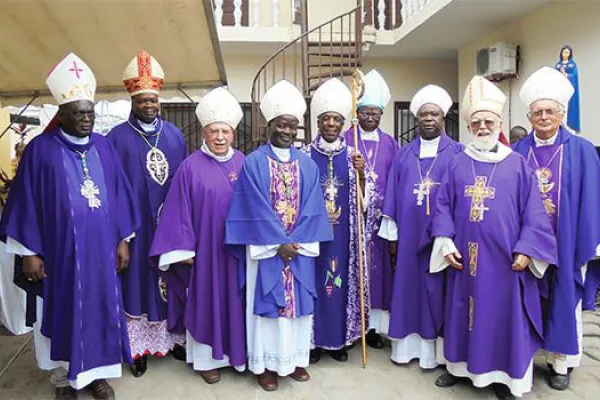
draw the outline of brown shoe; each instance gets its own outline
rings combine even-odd
[[[258,376],[258,382],[261,387],[267,392],[274,391],[278,389],[278,379],[277,374],[271,371],[265,370],[265,372]]]
[[[208,384],[214,384],[220,381],[221,379],[221,375],[219,369],[212,369],[214,370],[200,371],[200,374],[204,381]]]
[[[305,382],[310,380],[310,376],[306,370],[305,368],[297,367],[293,373],[289,375],[291,378],[298,382]]]
[[[100,379],[94,381],[86,387],[92,394],[95,399],[106,400],[115,398],[115,394],[113,388],[109,384],[106,379]]]
[[[77,391],[73,388],[70,386],[66,386],[68,387],[59,387],[55,388],[55,399],[58,400],[72,400],[77,399]]]

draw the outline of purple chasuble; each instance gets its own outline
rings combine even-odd
[[[370,278],[370,296],[371,308],[389,311],[392,299],[393,273],[391,256],[388,242],[377,235],[381,223],[383,202],[386,194],[388,175],[399,148],[398,144],[391,135],[386,134],[378,128],[379,141],[362,140],[359,127],[358,139],[359,143],[355,146],[353,129],[346,131],[344,135],[349,147],[355,147],[365,157],[367,180],[371,182],[373,187],[373,192],[369,193],[369,206],[366,212],[365,230],[367,257],[366,264],[369,268]]]
[[[445,272],[430,274],[429,268],[432,246],[430,234],[432,217],[440,184],[454,156],[463,151],[463,146],[442,133],[436,157],[420,159],[421,140],[417,139],[401,148],[395,159],[390,172],[386,191],[388,195],[384,201],[383,214],[395,222],[398,230],[398,244],[390,318],[389,338],[402,339],[411,334],[417,334],[424,339],[434,339],[442,334],[443,310]]]
[[[320,255],[315,260],[315,274],[317,297],[315,304],[313,344],[317,347],[332,350],[340,349],[352,343],[360,337],[360,302],[358,278],[359,274],[357,249],[358,245],[356,193],[356,178],[350,155],[344,139],[340,137],[341,145],[339,150],[329,153],[320,146],[322,138],[318,137],[312,144],[305,149],[319,169],[320,182],[334,239],[333,241],[322,243],[320,247]],[[368,306],[368,273],[364,271],[366,303]]]
[[[543,345],[543,335],[540,297],[536,278],[528,268],[520,272],[512,271],[513,255],[520,253],[553,264],[557,258],[556,242],[544,209],[533,172],[519,154],[511,153],[499,163],[488,163],[476,161],[463,152],[453,159],[439,189],[436,210],[432,224],[432,235],[452,238],[462,257],[463,270],[447,267],[444,331],[444,356],[450,362],[466,362],[470,373],[481,374],[499,370],[516,379],[523,378],[535,352]]]
[[[221,360],[227,355],[232,366],[244,365],[246,357],[244,307],[238,283],[238,260],[226,251],[224,243],[225,223],[235,184],[245,156],[237,150],[231,160],[221,163],[200,151],[196,151],[183,162],[174,177],[163,207],[150,254],[157,257],[173,251],[184,250],[196,252],[192,267],[174,263],[164,274],[169,290],[168,315],[168,328],[182,333],[186,328],[195,341],[212,347],[212,359]]]
[[[57,128],[34,138],[26,148],[3,214],[0,229],[3,240],[8,236],[18,241],[43,259],[47,278],[37,284],[25,283],[25,289],[42,297],[44,306],[41,333],[51,339],[50,359],[69,362],[68,378],[74,381],[79,373],[95,368],[131,361],[130,351],[119,280],[116,271],[116,252],[118,244],[137,229],[138,223],[130,187],[117,154],[106,138],[92,133],[88,145],[74,145],[64,138]],[[81,156],[84,152],[89,175],[93,183],[84,189],[84,176]]]
[[[129,120],[113,128],[107,137],[115,148],[121,159],[127,176],[131,184],[138,211],[141,218],[141,226],[130,243],[130,266],[122,278],[125,312],[129,315],[136,317],[146,314],[149,321],[160,321],[166,319],[167,313],[166,297],[161,289],[159,274],[150,262],[149,253],[159,213],[173,176],[186,155],[186,145],[181,131],[173,125],[158,117],[155,132],[144,132],[132,112]],[[159,164],[155,164],[150,146],[156,146],[164,155],[168,164],[168,169],[162,169]]]

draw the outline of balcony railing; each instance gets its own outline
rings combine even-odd
[[[295,0],[213,0],[216,26],[220,27],[224,26],[239,27],[250,27],[254,28],[263,27],[272,27],[276,28],[281,27],[284,20],[289,26],[296,16],[291,14],[295,7]],[[290,12],[290,17],[284,17],[286,12]]]
[[[299,25],[301,20],[300,9],[300,0],[213,0],[216,25],[222,27],[247,27],[251,28],[270,27],[276,28],[289,26],[294,24]],[[363,0],[363,25],[371,25],[378,31],[390,31],[399,28],[405,20],[417,12],[431,0]],[[318,12],[318,6],[312,10],[308,12]],[[323,7],[325,3],[321,3],[319,7]],[[327,0],[314,0],[324,2]]]

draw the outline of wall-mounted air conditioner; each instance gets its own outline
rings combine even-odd
[[[498,80],[515,77],[518,71],[517,68],[518,64],[517,57],[518,50],[516,45],[500,42],[492,46],[478,50],[476,58],[476,66],[477,74],[493,80]]]

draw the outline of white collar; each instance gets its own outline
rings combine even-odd
[[[373,131],[366,131],[361,129],[360,132],[361,137],[363,140],[372,141],[379,141],[379,134],[378,129],[377,129]]]
[[[488,151],[481,151],[477,149],[470,143],[466,146],[465,153],[471,158],[477,161],[489,163],[497,163],[502,161],[509,156],[512,152],[511,148],[499,142],[497,144],[498,148],[496,152]]]
[[[420,143],[420,152],[419,157],[420,159],[427,158],[432,158],[436,156],[438,151],[441,135],[431,140],[422,139],[424,138],[419,137]]]
[[[328,142],[319,135],[317,139],[317,144],[319,148],[327,153],[331,153],[340,151],[343,147],[344,143],[341,139],[341,137],[339,137],[332,143]]]
[[[144,131],[145,132],[152,132],[156,130],[157,122],[158,122],[158,118],[154,118],[156,119],[154,121],[150,123],[146,123],[136,118],[137,121],[140,126]]]
[[[271,149],[280,160],[280,161],[284,162],[288,162],[291,158],[291,152],[290,148],[279,148],[269,143],[269,145]]]
[[[554,144],[558,136],[558,131],[551,137],[548,139],[542,139],[538,137],[535,131],[534,132],[534,140],[536,144],[539,147],[555,145]]]
[[[221,163],[227,162],[228,161],[232,159],[235,153],[232,147],[230,146],[226,155],[220,156],[215,154],[210,150],[206,144],[205,142],[201,147],[201,151],[208,156],[213,159]]]
[[[83,137],[79,137],[68,134],[63,131],[62,128],[59,128],[61,134],[70,142],[77,145],[84,145],[88,144],[90,140],[90,136]]]

